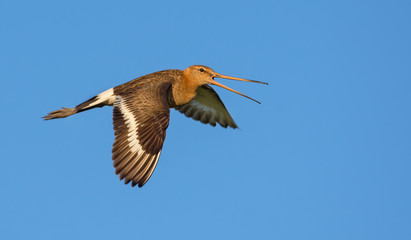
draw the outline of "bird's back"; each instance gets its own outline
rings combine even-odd
[[[144,90],[148,93],[150,90],[154,91],[164,85],[170,85],[174,83],[178,79],[182,77],[183,71],[176,69],[170,70],[165,70],[152,73],[136,78],[130,81],[120,85],[114,88],[114,93],[120,95],[127,94],[131,94],[132,92]]]

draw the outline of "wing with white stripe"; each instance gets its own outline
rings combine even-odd
[[[120,175],[120,180],[125,179],[125,185],[132,181],[132,186],[138,185],[140,188],[146,183],[154,171],[160,155],[169,122],[169,109],[160,100],[146,99],[144,97],[122,96],[117,96],[114,102],[113,115],[113,122],[115,133],[115,140],[112,151],[113,155],[113,164],[116,169],[115,172]]]
[[[183,105],[174,108],[189,117],[206,124],[210,124],[215,127],[218,122],[222,127],[226,128],[228,126],[234,129],[238,127],[221,100],[215,91],[211,87],[207,85],[203,85],[197,89],[196,95],[194,99],[187,103]]]

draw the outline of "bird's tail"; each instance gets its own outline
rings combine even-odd
[[[42,118],[45,120],[49,120],[53,119],[64,118],[83,111],[89,110],[96,107],[102,107],[106,105],[112,105],[114,101],[115,97],[114,93],[113,88],[110,89],[105,91],[82,103],[78,105],[74,108],[64,108],[54,111],[51,112],[47,115]]]

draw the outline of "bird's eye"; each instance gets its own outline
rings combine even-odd
[[[199,69],[200,72],[204,72],[204,69],[202,68]]]

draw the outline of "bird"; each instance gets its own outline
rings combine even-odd
[[[174,108],[188,117],[206,124],[214,126],[218,124],[225,128],[230,127],[234,129],[238,127],[218,95],[209,85],[218,86],[260,103],[260,102],[226,86],[216,81],[215,78],[219,78],[265,84],[269,83],[223,75],[216,72],[209,67],[201,65],[193,65],[183,70],[175,69],[164,70],[148,74],[107,90],[72,108],[63,108],[51,112],[42,119],[47,120],[63,118],[95,108],[107,106],[113,106],[113,126],[115,137],[112,149],[112,157],[115,174],[119,175],[120,181],[124,179],[124,183],[133,186],[142,187],[151,177],[159,159],[169,123],[170,108]]]

